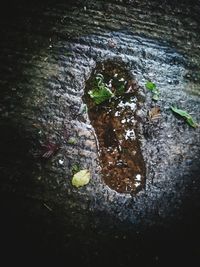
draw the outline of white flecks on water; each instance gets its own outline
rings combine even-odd
[[[125,138],[126,140],[131,139],[132,140],[136,138],[134,130],[127,130],[126,133]]]
[[[119,102],[118,107],[125,108],[126,107],[130,107],[132,111],[135,111],[136,107],[136,103],[131,101],[132,102],[126,102],[120,101],[120,104]]]
[[[136,175],[136,180],[139,181],[141,181],[141,175],[139,174]]]

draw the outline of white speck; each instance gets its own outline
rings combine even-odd
[[[132,155],[136,155],[137,152],[133,150],[132,153]]]
[[[85,5],[84,7],[84,11],[88,10],[87,9]]]
[[[135,139],[135,134],[134,130],[127,130],[126,133],[125,138],[126,140],[130,139],[134,140],[132,139]]]
[[[135,185],[136,187],[140,186],[140,182],[136,182]]]
[[[118,107],[122,107],[122,108],[126,107],[130,107],[132,111],[133,110],[134,111],[136,107],[136,103],[134,102],[129,103],[129,102],[124,103],[121,101],[118,105]]]
[[[136,182],[135,185],[136,187],[140,186],[140,182]]]
[[[170,79],[167,80],[168,83],[172,83],[172,80]]]
[[[120,123],[125,123],[126,121],[126,119],[124,119],[120,121],[122,122]]]
[[[108,84],[107,86],[110,88],[112,88],[112,79],[111,79]]]
[[[116,73],[115,72],[114,77],[117,77],[118,75],[118,73]]]
[[[141,175],[139,174],[136,175],[136,180],[139,181],[141,181]]]
[[[123,78],[119,79],[119,81],[126,81],[124,80],[126,79]]]
[[[118,111],[115,112],[115,117],[116,117],[120,116],[120,112]]]
[[[59,159],[59,164],[62,165],[63,165],[64,161],[65,160]]]

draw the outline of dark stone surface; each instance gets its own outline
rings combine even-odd
[[[1,156],[0,160],[1,178],[0,188],[1,202],[1,237],[2,253],[8,264],[12,261],[24,263],[27,255],[33,262],[43,258],[46,263],[55,259],[57,263],[61,261],[88,266],[105,265],[130,266],[138,262],[153,265],[192,262],[200,259],[200,247],[198,243],[200,236],[199,226],[200,220],[199,129],[193,129],[172,114],[169,108],[172,103],[176,104],[189,111],[199,122],[200,55],[199,51],[200,31],[200,1],[111,1],[43,1],[28,3],[21,1],[12,5],[8,1],[6,7],[1,9],[0,26],[1,39],[0,46],[0,93],[1,125],[0,138]],[[84,108],[82,99],[85,83],[97,63],[107,59],[122,60],[142,88],[145,102],[140,113],[139,133],[142,153],[147,165],[147,180],[145,189],[136,195],[118,194],[107,187],[101,179],[94,133],[87,114],[83,112]],[[150,123],[147,116],[148,110],[155,106],[144,86],[146,79],[152,79],[159,87],[162,96],[158,103],[162,112],[159,122]],[[72,167],[75,163],[84,168],[89,168],[92,173],[92,180],[87,186],[78,190],[71,186]],[[49,159],[42,158],[42,145],[48,143],[58,144],[61,149]],[[67,141],[72,137],[78,142],[72,145]]]

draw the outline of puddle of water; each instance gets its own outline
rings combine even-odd
[[[110,188],[120,193],[136,193],[144,187],[145,183],[145,165],[141,151],[137,133],[137,123],[136,112],[138,108],[138,85],[128,72],[121,62],[106,61],[97,65],[86,84],[85,93],[83,97],[84,102],[87,104],[89,118],[96,133],[101,171],[103,179]],[[103,75],[105,84],[107,84],[110,89],[116,95],[99,104],[95,104],[95,102],[88,93],[90,91],[94,88],[97,83],[96,78],[99,74]],[[124,85],[124,90],[119,89],[120,85]]]

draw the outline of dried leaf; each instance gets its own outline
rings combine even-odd
[[[72,179],[72,185],[78,188],[79,187],[83,186],[89,183],[90,179],[90,175],[91,177],[89,170],[85,169],[86,170],[82,170],[78,172],[75,174],[74,175]]]
[[[156,107],[152,108],[149,112],[149,116],[151,120],[155,120],[160,118],[161,117],[160,108],[161,107]]]

